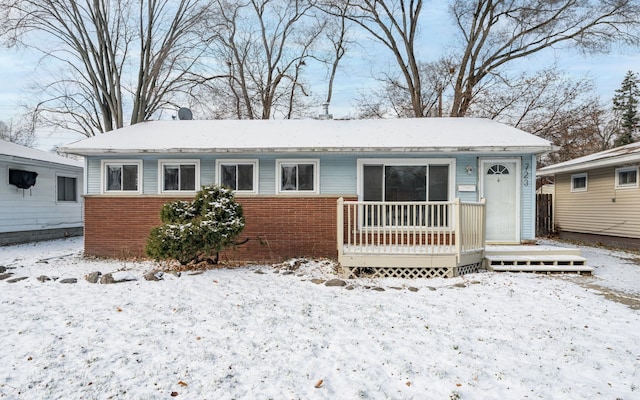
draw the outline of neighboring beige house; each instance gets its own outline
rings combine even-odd
[[[572,239],[595,243],[601,243],[624,247],[637,248],[640,243],[640,189],[639,184],[640,142],[627,145],[593,154],[542,168],[538,170],[537,176],[555,176],[554,211],[554,225],[561,238]]]

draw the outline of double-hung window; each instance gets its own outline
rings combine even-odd
[[[638,166],[634,166],[632,167],[617,168],[615,171],[615,188],[617,189],[638,188]]]
[[[257,180],[258,174],[258,160],[216,160],[216,170],[217,184],[240,193],[258,193],[258,184]]]
[[[142,162],[135,160],[126,160],[121,161],[115,160],[113,161],[102,161],[103,181],[103,191],[106,193],[141,193],[140,177],[142,176]]]
[[[579,173],[581,174],[577,174],[571,175],[571,192],[583,192],[587,191],[588,176],[587,173]]]
[[[283,160],[276,160],[277,188],[277,193],[305,194],[312,193],[319,193],[319,160],[315,159],[295,160]]]
[[[77,177],[57,176],[56,191],[57,189],[57,202],[77,202]]]
[[[199,186],[199,174],[200,176],[199,160],[159,160],[160,178],[160,186],[161,192],[194,192]]]

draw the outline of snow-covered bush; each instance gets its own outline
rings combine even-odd
[[[244,230],[245,222],[241,205],[235,202],[233,194],[230,190],[216,186],[203,186],[192,202],[180,200],[167,203],[163,206],[160,214],[163,225],[152,229],[147,241],[146,252],[148,256],[156,260],[175,259],[183,265],[193,262],[217,259],[217,253],[223,249],[234,244],[236,237]]]

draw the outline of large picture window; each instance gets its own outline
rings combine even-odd
[[[632,167],[617,168],[615,172],[616,173],[615,184],[616,189],[638,188],[638,166]]]
[[[218,160],[216,169],[217,183],[221,186],[228,188],[240,193],[257,193],[258,185],[257,180],[258,160]]]
[[[103,177],[104,183],[103,187],[105,192],[114,193],[118,192],[122,193],[131,192],[141,192],[140,187],[139,178],[141,175],[142,165],[141,161],[103,161]]]
[[[57,202],[77,202],[77,178],[73,177],[57,176]]]
[[[414,226],[418,225],[431,226],[447,226],[450,220],[448,204],[437,204],[451,200],[452,193],[454,164],[453,160],[438,159],[430,160],[383,160],[359,160],[359,175],[362,200],[367,201],[392,203],[384,205],[373,204],[362,210],[364,218],[362,222],[369,226]],[[394,205],[393,202],[431,202],[432,204],[420,204]]]
[[[161,192],[180,192],[187,191],[191,192],[196,190],[199,186],[199,160],[160,160],[159,163],[160,168]]]
[[[277,184],[277,193],[319,193],[319,181],[318,177],[319,171],[319,160],[276,160]]]

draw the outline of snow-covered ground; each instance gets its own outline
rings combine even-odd
[[[494,273],[483,272],[453,279],[412,280],[386,279],[351,281],[352,290],[315,283],[311,279],[332,279],[331,264],[325,261],[307,262],[291,275],[271,266],[210,270],[200,274],[164,275],[163,281],[142,280],[142,275],[155,267],[153,263],[85,259],[81,256],[82,238],[0,248],[0,263],[16,276],[29,278],[15,283],[0,280],[0,398],[15,399],[297,399],[594,399],[640,399],[640,311],[602,295],[601,287],[632,299],[640,297],[640,268],[636,254],[586,247],[581,250],[595,270],[595,277]],[[82,278],[91,271],[115,272],[139,279],[117,284],[93,284]],[[78,278],[78,283],[61,284],[63,278]],[[59,279],[42,282],[36,279],[42,275]]]

